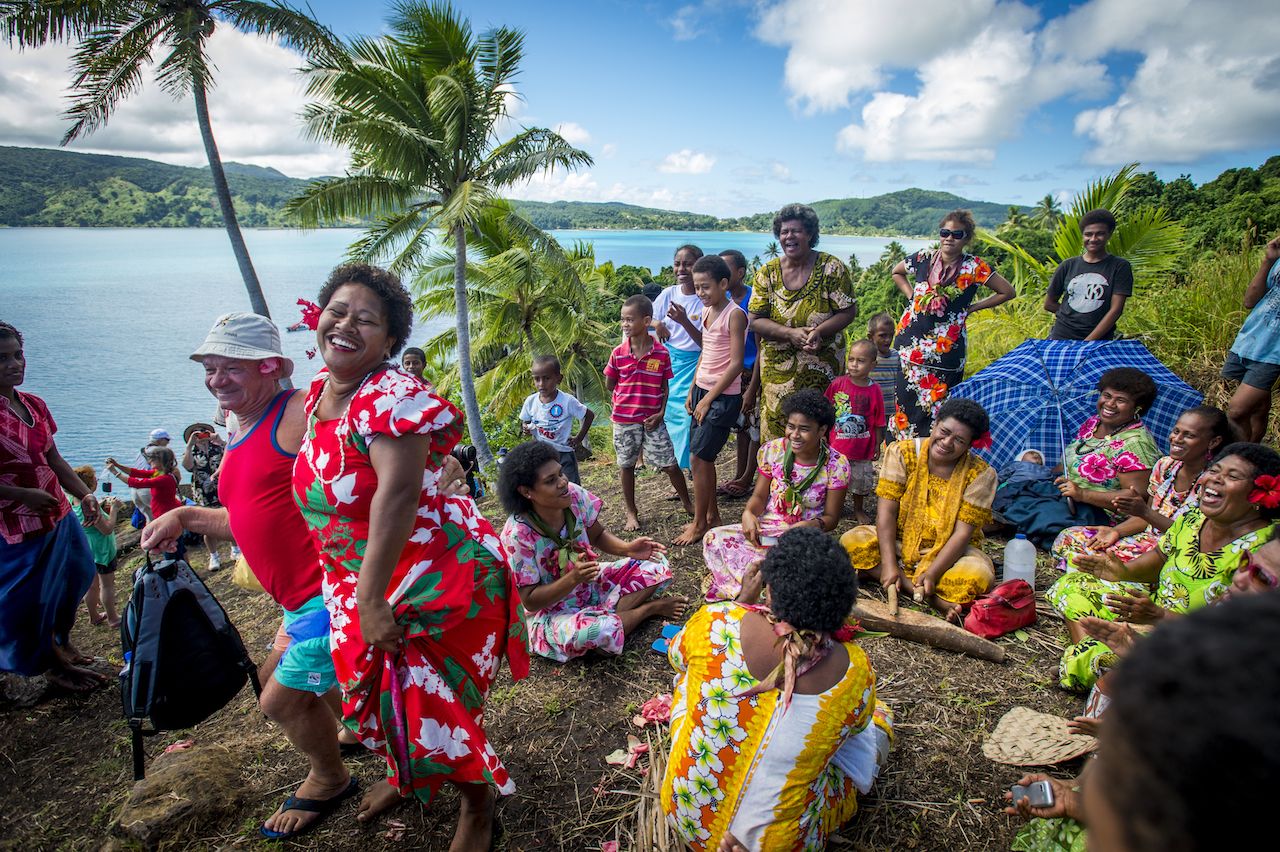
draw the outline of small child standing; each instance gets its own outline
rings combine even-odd
[[[594,419],[594,413],[575,397],[558,389],[563,378],[559,359],[553,355],[541,355],[534,358],[530,372],[537,391],[526,398],[519,415],[523,431],[552,446],[559,452],[561,465],[567,478],[575,484],[580,484],[576,450],[585,438]],[[580,419],[582,424],[577,434],[571,434],[574,419]]]
[[[693,264],[694,289],[704,307],[701,320],[702,346],[694,381],[685,404],[694,424],[690,441],[690,454],[694,488],[694,517],[672,543],[682,546],[697,543],[709,529],[719,526],[715,460],[737,423],[742,403],[741,389],[747,322],[746,313],[728,297],[731,274],[728,264],[719,255],[706,255]]]
[[[867,330],[868,338],[874,343],[877,351],[877,361],[871,372],[871,378],[882,390],[884,410],[888,416],[896,411],[896,386],[901,370],[899,353],[892,346],[895,327],[895,323],[890,313],[880,312],[869,319]]]
[[[101,503],[96,520],[90,523],[85,522],[80,500],[73,500],[72,510],[84,528],[95,563],[97,575],[86,596],[86,605],[91,623],[97,626],[105,622],[114,629],[120,625],[120,618],[116,609],[116,595],[114,577],[117,567],[118,546],[115,535],[119,503],[108,496]],[[98,483],[94,470],[91,466],[85,465],[74,468],[74,472],[91,492],[96,491]]]
[[[673,376],[670,356],[665,346],[648,333],[653,311],[652,301],[644,295],[634,295],[626,300],[620,309],[620,323],[624,339],[613,351],[603,373],[612,397],[613,438],[624,498],[626,516],[625,531],[634,531],[640,529],[635,496],[635,467],[642,450],[649,463],[665,471],[686,511],[692,515],[693,510],[683,472],[677,465],[673,446],[664,419],[670,380]]]
[[[856,522],[861,525],[870,524],[872,520],[865,507],[865,498],[877,484],[873,462],[878,456],[886,425],[886,418],[882,390],[870,378],[877,359],[877,347],[869,338],[853,342],[848,351],[846,374],[833,380],[824,394],[835,408],[836,424],[831,433],[830,446],[848,459],[851,471],[848,493],[852,494]]]

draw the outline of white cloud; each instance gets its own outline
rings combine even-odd
[[[792,176],[790,168],[785,164],[780,161],[774,160],[769,163],[770,175],[775,180],[784,183],[793,184],[797,182]]]
[[[694,5],[686,5],[679,8],[676,12],[667,22],[673,33],[674,40],[685,41],[694,39],[699,33],[699,8]]]
[[[571,145],[579,147],[591,141],[591,135],[584,127],[574,122],[563,122],[555,126],[555,131]]]
[[[781,0],[763,7],[755,33],[763,42],[789,48],[785,66],[785,83],[795,102],[809,110],[831,110],[849,106],[851,96],[884,85],[887,69],[912,68],[942,52],[989,19],[996,6],[996,0],[913,0],[909,19],[900,5],[879,0]]]
[[[953,174],[942,180],[940,185],[946,188],[962,188],[974,186],[983,186],[988,185],[988,182],[979,179],[971,175],[963,174]]]
[[[614,157],[617,151],[617,145],[613,143],[606,143],[601,147],[600,154],[600,158],[607,159]]]
[[[658,166],[658,171],[671,174],[704,174],[711,171],[716,161],[715,157],[702,152],[697,152],[689,148],[685,148],[667,155]]]
[[[216,87],[209,93],[211,120],[222,159],[274,167],[295,177],[338,173],[346,166],[347,156],[336,148],[304,139],[297,115],[305,101],[296,68],[301,64],[297,55],[275,43],[220,26],[209,42],[209,53],[216,66]],[[56,147],[70,124],[60,116],[67,106],[70,48],[57,45],[35,50],[0,49],[0,144]],[[106,126],[70,144],[73,150],[143,157],[181,165],[200,166],[207,163],[190,98],[174,100],[153,83],[148,70],[142,90],[119,104]]]
[[[1064,56],[1089,59],[1114,52],[1138,50],[1144,55],[1130,81],[1111,104],[1082,111],[1075,119],[1075,131],[1093,144],[1085,159],[1091,163],[1113,165],[1133,160],[1174,163],[1192,162],[1213,153],[1272,147],[1280,134],[1280,61],[1275,52],[1280,39],[1280,20],[1251,0],[1219,0],[1213,4],[1174,0],[1157,5],[1116,0],[1095,0],[1048,24],[1044,37],[1049,49]]]

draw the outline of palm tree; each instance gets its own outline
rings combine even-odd
[[[347,175],[313,182],[287,209],[305,226],[368,217],[375,221],[349,251],[353,259],[384,262],[396,273],[409,274],[417,268],[437,232],[444,232],[453,246],[453,289],[459,381],[470,435],[483,465],[492,463],[476,396],[466,279],[468,238],[499,191],[557,166],[567,168],[591,164],[591,157],[546,128],[522,129],[504,142],[499,138],[523,52],[523,33],[503,26],[475,37],[468,22],[447,3],[398,2],[394,5],[388,37],[353,39],[340,54],[316,59],[307,66],[308,94],[319,99],[305,108],[304,117],[310,136],[350,148],[353,157]]]
[[[156,50],[168,51],[156,66],[156,82],[175,98],[191,95],[222,218],[254,311],[268,317],[269,311],[238,224],[230,191],[210,123],[207,94],[213,83],[213,67],[207,53],[207,41],[219,25],[231,26],[239,31],[272,36],[306,56],[323,56],[336,47],[331,32],[307,15],[282,3],[251,0],[95,0],[5,0],[0,5],[1,27],[8,43],[26,47],[66,40],[80,41],[72,57],[74,95],[66,116],[74,121],[62,140],[62,146],[105,125],[118,103],[141,87],[144,67],[153,63]]]
[[[1011,205],[1008,209],[1007,218],[997,229],[997,233],[1007,233],[1011,231],[1026,228],[1031,226],[1031,220],[1021,207]]]
[[[597,267],[590,244],[577,244],[566,252],[552,237],[521,218],[507,202],[494,202],[479,215],[469,242],[476,255],[467,267],[475,359],[486,368],[476,385],[486,402],[486,412],[500,419],[513,416],[528,393],[530,368],[535,354],[557,354],[568,386],[584,401],[603,403],[608,398],[599,366],[606,362],[611,348],[610,327],[593,318],[602,315],[598,305],[612,296],[607,286],[611,265]],[[453,311],[453,255],[438,251],[429,257],[414,282],[418,309],[428,318]],[[457,351],[458,334],[455,329],[440,333],[423,347],[431,359]]]
[[[1063,213],[1059,204],[1052,194],[1046,194],[1041,200],[1034,205],[1029,217],[1029,221],[1032,225],[1048,230],[1054,229],[1063,219]]]
[[[780,251],[779,244],[775,241],[770,241],[764,250],[764,254],[771,259],[777,259],[780,255]]]

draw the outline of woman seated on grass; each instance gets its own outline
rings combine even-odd
[[[781,404],[786,436],[766,443],[758,453],[759,476],[742,515],[742,523],[713,528],[704,536],[704,556],[711,578],[706,597],[710,601],[736,598],[748,567],[765,556],[768,547],[786,530],[805,525],[829,532],[837,526],[850,476],[850,465],[843,455],[828,448],[827,436],[835,421],[834,408],[819,390],[809,389],[794,393]]]
[[[679,618],[683,613],[688,599],[678,596],[654,597],[672,582],[664,546],[647,535],[626,543],[606,530],[598,520],[603,503],[597,496],[568,481],[561,468],[558,452],[549,444],[534,441],[521,444],[508,453],[501,468],[498,486],[499,498],[510,514],[501,535],[528,619],[530,650],[561,663],[594,650],[620,655],[626,636],[649,617]],[[599,559],[600,551],[625,558],[607,563]]]
[[[1231,440],[1234,431],[1225,413],[1212,406],[1201,406],[1183,412],[1170,434],[1170,454],[1159,459],[1152,468],[1145,499],[1132,489],[1125,489],[1112,500],[1115,510],[1129,516],[1116,526],[1080,526],[1068,528],[1058,535],[1051,549],[1060,570],[1073,570],[1076,554],[1107,551],[1126,563],[1154,548],[1160,535],[1170,527],[1177,512],[1184,506],[1195,505],[1198,499],[1202,476],[1214,454]]]
[[[1085,690],[1095,682],[1102,668],[1114,661],[1114,654],[1098,640],[1088,636],[1079,621],[1086,617],[1152,624],[1170,613],[1187,613],[1223,596],[1245,553],[1271,538],[1280,509],[1280,454],[1258,444],[1234,443],[1223,449],[1202,479],[1199,505],[1184,507],[1153,549],[1127,563],[1111,552],[1077,555],[1075,571],[1062,575],[1045,596],[1066,619],[1072,644],[1065,649],[1059,669],[1063,688]]]
[[[1280,694],[1280,669],[1274,663],[1274,650],[1280,642],[1280,595],[1264,594],[1234,599],[1163,627],[1138,644],[1115,672],[1115,695],[1100,734],[1097,758],[1078,779],[1063,780],[1036,773],[1019,779],[1021,785],[1046,780],[1054,792],[1054,805],[1036,808],[1025,797],[1005,810],[1032,821],[1016,837],[1011,848],[1028,852],[1083,852],[1084,848],[1114,852],[1155,852],[1261,848],[1260,840],[1273,832],[1273,780],[1280,771],[1280,726],[1274,709]],[[1215,779],[1230,779],[1228,783],[1206,783]]]
[[[971,400],[953,397],[941,406],[929,438],[898,441],[888,446],[877,487],[878,504],[876,526],[856,526],[840,537],[854,567],[879,580],[885,588],[896,585],[919,600],[926,600],[950,620],[958,621],[962,607],[990,589],[996,579],[992,560],[977,547],[983,541],[982,527],[991,520],[991,506],[997,484],[996,471],[969,451],[976,440],[989,439],[989,418],[983,407]]]
[[[662,808],[682,840],[695,850],[742,848],[773,850],[823,849],[830,834],[856,813],[858,792],[866,793],[887,757],[892,731],[892,713],[875,696],[876,674],[845,624],[856,599],[857,582],[846,555],[831,537],[811,527],[788,530],[743,580],[742,601],[755,601],[763,583],[767,606],[728,601],[704,605],[670,643],[669,659],[678,672],[671,713],[671,749],[659,796]]]

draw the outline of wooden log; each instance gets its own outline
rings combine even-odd
[[[899,613],[898,588],[896,584],[889,586],[887,590],[888,596],[888,616],[896,618]]]
[[[984,660],[1001,663],[1005,660],[1005,651],[1002,646],[971,633],[940,618],[920,613],[910,609],[901,609],[897,616],[891,616],[887,605],[875,599],[860,597],[852,615],[865,629],[887,633],[891,636],[931,646],[962,653]]]

